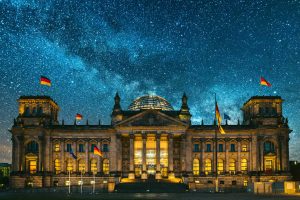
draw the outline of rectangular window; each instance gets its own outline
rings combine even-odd
[[[235,152],[235,144],[231,144],[230,146],[230,150],[231,152]]]
[[[223,144],[219,144],[219,150],[218,148],[219,152],[223,152]]]
[[[237,181],[232,181],[232,185],[237,185]]]
[[[97,145],[95,144],[91,144],[91,147],[90,152],[94,152],[94,147]]]
[[[84,152],[84,144],[79,144],[79,152]]]
[[[194,144],[194,152],[199,152],[199,144]]]
[[[211,144],[206,144],[206,150],[207,152],[211,152]]]
[[[103,152],[108,152],[109,151],[108,144],[103,144]]]
[[[67,144],[67,152],[71,152],[72,146],[71,148],[72,145],[71,144]]]
[[[220,181],[220,185],[224,185],[224,181]]]

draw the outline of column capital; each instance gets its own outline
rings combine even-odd
[[[161,135],[162,134],[158,133],[155,135],[156,139],[156,140],[160,140],[161,136]]]
[[[134,133],[131,132],[129,135],[130,139],[134,139],[135,136]]]
[[[168,133],[168,139],[173,139],[173,134],[172,133]]]

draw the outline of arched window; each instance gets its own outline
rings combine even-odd
[[[90,168],[93,173],[97,173],[97,160],[96,159],[92,159],[90,162]]]
[[[66,164],[67,170],[67,171],[72,173],[73,171],[73,160],[72,159],[68,159],[67,162],[67,166]]]
[[[54,146],[54,150],[55,152],[59,152],[60,150],[60,144],[59,143],[55,143]]]
[[[54,163],[55,173],[58,174],[61,172],[61,164],[59,159],[55,159]]]
[[[224,161],[222,159],[218,159],[218,174],[222,174],[224,171]]]
[[[84,173],[86,169],[85,164],[85,160],[84,159],[80,159],[78,162],[78,168],[80,172]]]
[[[103,173],[106,175],[110,174],[109,173],[109,160],[108,159],[104,159],[103,162]]]
[[[41,106],[39,106],[37,112],[37,113],[40,117],[43,113],[43,107]]]
[[[37,112],[37,108],[35,107],[33,107],[32,111],[32,115],[35,116],[36,116]]]
[[[275,148],[274,143],[271,142],[271,141],[268,141],[264,142],[264,152],[267,153],[274,153],[275,152]]]
[[[199,175],[200,166],[199,165],[199,161],[196,157],[193,161],[193,174],[195,175]]]
[[[242,150],[243,152],[247,152],[248,151],[247,144],[242,144]]]
[[[210,159],[206,159],[205,162],[205,173],[206,175],[210,173],[211,173],[212,169],[212,163]]]
[[[26,147],[26,153],[38,153],[39,151],[39,146],[37,142],[33,141],[32,141],[28,143]]]
[[[231,174],[235,174],[236,170],[236,161],[234,159],[230,159],[229,162],[229,171]]]
[[[247,172],[248,168],[247,167],[247,159],[241,159],[241,171],[243,172]]]

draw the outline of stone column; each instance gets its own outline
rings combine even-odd
[[[156,173],[160,172],[161,168],[160,170],[160,135],[159,132],[156,136]]]
[[[39,137],[38,145],[39,145],[38,149],[39,147],[38,163],[38,167],[37,171],[40,172],[44,171],[44,164],[45,156],[44,158],[45,146],[45,140],[44,136],[39,136],[38,139]]]
[[[18,157],[20,153],[19,152],[19,147],[18,142],[15,137],[16,136],[12,136],[11,141],[12,139],[12,169],[14,172],[19,171],[19,157]]]
[[[61,155],[60,156],[61,160],[60,158],[61,166],[61,170],[62,172],[66,172],[67,174],[67,166],[65,166],[65,143],[63,139],[61,139],[60,142],[60,147],[61,153],[60,151]]]
[[[90,172],[91,171],[89,159],[89,142],[87,141],[85,141],[85,158],[86,172]]]
[[[282,171],[283,171],[283,170],[282,166],[283,168],[282,161],[282,144],[284,140],[284,137],[282,136],[278,136],[278,140],[277,143],[278,141],[279,153],[279,169],[277,170]]]
[[[241,172],[241,138],[237,138],[238,146],[238,150],[237,148],[238,152],[238,159],[237,163],[238,167],[237,165],[237,171],[240,172]]]
[[[142,163],[143,167],[141,179],[147,179],[148,177],[147,172],[146,157],[146,149],[147,135],[144,133],[142,133],[143,146],[142,157]]]
[[[248,152],[249,158],[248,164],[249,168],[248,166],[248,173],[250,171],[254,171],[253,167],[253,163],[252,159],[253,161],[252,154],[252,139],[250,138],[248,138],[249,143],[247,144],[249,144],[249,148]]]
[[[201,149],[200,162],[200,173],[204,173],[205,171],[205,164],[204,159],[205,147],[204,143],[205,145],[205,140],[204,138],[200,138],[201,145]]]
[[[180,158],[181,166],[181,170],[184,174],[187,170],[187,166],[191,165],[187,162],[189,155],[192,151],[191,149],[192,143],[188,143],[191,145],[186,145],[186,137],[185,133],[181,135],[180,140],[181,138],[180,143]]]
[[[169,174],[169,178],[173,178],[174,177],[173,166],[173,137],[172,133],[169,133],[168,138],[168,154],[169,158],[168,158]]]
[[[47,172],[51,171],[52,161],[51,163],[52,159],[50,157],[51,149],[52,151],[52,146],[50,141],[50,137],[49,136],[45,136],[44,140],[45,140],[44,152],[43,157],[44,157],[44,161],[43,164],[44,168],[43,170]]]
[[[72,149],[74,154],[77,156],[77,141],[74,141],[72,144]],[[75,162],[75,166],[74,168],[75,170],[73,171],[78,172],[79,172],[78,160],[76,158],[76,160],[72,158]]]
[[[225,169],[226,173],[229,172],[229,140],[230,142],[229,138],[225,138]]]
[[[98,174],[102,174],[103,170],[102,169],[102,157],[101,156],[97,156],[97,168]],[[97,141],[97,146],[100,150],[101,148],[101,142],[99,141]]]
[[[257,136],[252,136],[251,141],[251,146],[250,157],[252,157],[252,171],[259,171],[258,164],[258,145]]]
[[[135,137],[133,133],[130,133],[130,150],[129,148],[130,152],[129,151],[130,155],[129,154],[130,161],[130,165],[129,169],[130,171],[128,177],[130,179],[135,179],[134,166],[134,137]]]
[[[146,134],[142,134],[143,147],[142,152],[142,158],[143,172],[146,172],[147,171],[146,160],[146,146],[147,136]]]
[[[185,170],[187,174],[191,176],[193,174],[192,167],[193,160],[192,149],[193,148],[192,141],[192,136],[190,134],[186,135],[188,133],[185,133],[181,138],[181,146],[182,144],[184,149],[185,147],[185,155],[184,153],[183,158],[185,162],[185,169],[183,168],[184,172]]]

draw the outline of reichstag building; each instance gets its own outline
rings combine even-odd
[[[219,134],[215,138],[216,124],[212,119],[211,124],[204,124],[192,125],[191,120],[192,116],[189,109],[187,95],[182,96],[180,110],[174,110],[171,104],[165,99],[159,96],[148,95],[137,98],[125,110],[120,106],[121,99],[117,92],[112,106],[111,123],[106,125],[100,124],[89,124],[87,120],[80,124],[64,124],[64,120],[59,123],[58,118],[60,107],[50,96],[22,96],[18,99],[19,107],[19,113],[11,129],[13,149],[12,160],[11,187],[22,188],[30,184],[34,187],[53,187],[65,186],[69,179],[73,185],[77,185],[78,180],[83,180],[83,185],[89,185],[93,179],[97,187],[104,187],[105,183],[110,182],[117,184],[121,182],[135,182],[153,180],[180,182],[186,183],[195,188],[199,188],[217,184],[222,187],[246,186],[250,183],[257,181],[284,181],[289,179],[289,132],[288,120],[282,115],[282,107],[283,99],[279,96],[253,96],[242,105],[243,121],[230,125],[224,121],[223,128],[227,134]],[[102,152],[102,157],[93,153],[94,145]],[[77,158],[71,157],[70,150]]]

